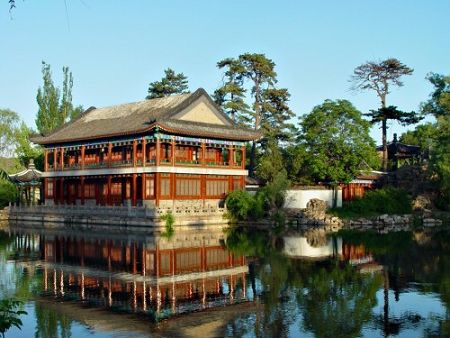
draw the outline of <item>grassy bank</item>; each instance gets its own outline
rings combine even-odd
[[[348,202],[344,202],[342,208],[331,209],[330,213],[341,218],[373,217],[384,214],[408,214],[412,212],[412,200],[405,190],[389,187],[376,190],[368,191],[363,198],[358,199]]]

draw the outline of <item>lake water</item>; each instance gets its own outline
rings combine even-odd
[[[403,232],[381,235],[371,233],[345,232],[332,236],[312,234],[276,236],[263,231],[236,229],[225,234],[220,231],[176,233],[172,239],[145,235],[128,235],[50,230],[33,230],[16,228],[0,232],[0,298],[13,297],[23,300],[27,315],[22,316],[23,326],[21,330],[12,327],[5,337],[343,337],[450,337],[450,231]]]

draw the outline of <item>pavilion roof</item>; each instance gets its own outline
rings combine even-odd
[[[261,132],[250,129],[239,127],[216,105],[204,89],[201,88],[192,93],[184,94],[101,108],[91,107],[74,120],[64,125],[50,134],[35,137],[30,140],[36,143],[45,145],[74,142],[104,138],[118,137],[128,135],[142,134],[153,129],[159,129],[175,134],[243,141],[255,140],[261,137]],[[201,111],[194,111],[199,102],[203,104]]]
[[[18,173],[9,175],[9,179],[13,182],[19,184],[30,184],[35,183],[40,181],[42,174],[42,172],[36,169],[33,160],[31,159],[27,169],[24,170]]]

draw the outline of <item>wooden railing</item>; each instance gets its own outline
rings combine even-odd
[[[119,161],[106,161],[98,162],[84,163],[84,169],[97,169],[111,167],[133,167],[133,160],[123,160]],[[241,162],[235,162],[231,167],[229,162],[206,161],[204,165],[207,167],[237,168],[241,168]],[[203,165],[201,160],[176,159],[174,165],[177,166],[201,166]],[[76,163],[70,164],[64,163],[64,170],[74,170],[82,168],[82,163]],[[160,159],[160,164],[165,165],[172,165],[172,158],[166,158],[164,159]],[[52,164],[48,164],[48,171],[61,171],[61,166],[56,164],[56,169]],[[153,166],[156,165],[156,159],[154,158],[152,159],[147,159],[145,163],[147,165]],[[143,162],[140,158],[136,160],[136,166],[140,167],[143,166]]]

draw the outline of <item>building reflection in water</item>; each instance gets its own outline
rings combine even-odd
[[[31,249],[21,246],[30,244],[20,242],[16,243],[17,248],[40,255],[39,261],[28,261],[24,263],[42,268],[44,295],[67,299],[80,300],[95,306],[102,306],[116,310],[140,313],[154,313],[157,318],[240,302],[248,300],[246,288],[246,274],[248,270],[245,257],[233,255],[223,247],[223,233],[209,233],[194,232],[176,234],[171,240],[161,237],[125,238],[110,236],[50,233],[46,232],[39,235],[32,235],[34,244]],[[31,238],[31,234],[17,237]]]

